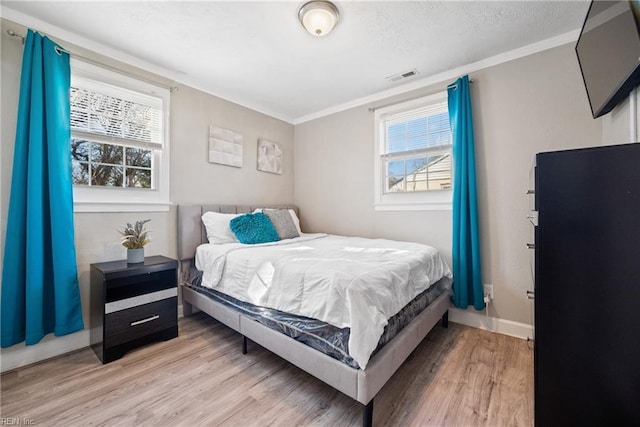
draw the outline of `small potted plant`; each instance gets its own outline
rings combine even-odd
[[[151,220],[149,219],[145,220],[138,220],[133,227],[131,223],[127,223],[123,230],[118,230],[123,237],[122,244],[127,250],[127,263],[131,264],[144,262],[144,247],[150,240],[148,236],[148,232],[145,228],[145,224]]]

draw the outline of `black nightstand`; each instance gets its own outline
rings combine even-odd
[[[134,264],[127,264],[126,260],[91,264],[90,321],[90,336],[91,346],[102,362],[107,363],[122,357],[127,351],[154,341],[171,339],[178,335],[177,314],[177,277],[178,261],[162,256],[146,257],[144,263]]]

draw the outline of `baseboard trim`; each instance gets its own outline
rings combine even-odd
[[[4,373],[17,368],[37,363],[88,347],[90,344],[90,331],[86,329],[63,337],[56,337],[52,335],[48,335],[39,343],[35,345],[27,346],[23,343],[1,350],[0,356],[0,372]],[[183,317],[183,304],[178,305],[178,318]]]
[[[62,337],[47,336],[38,345],[28,346],[21,344],[2,350],[0,361],[0,372],[6,372],[21,367],[39,362],[88,347],[90,342],[89,329]],[[476,328],[524,339],[532,335],[532,325],[487,316],[469,311],[452,308],[449,311],[449,320],[453,322]],[[178,318],[183,317],[183,306],[181,303],[178,307]]]
[[[21,367],[39,362],[68,353],[88,347],[90,342],[90,333],[87,328],[81,331],[61,337],[56,337],[51,334],[44,337],[42,341],[34,345],[27,346],[23,343],[17,344],[1,351],[0,372],[6,372]]]
[[[533,335],[533,325],[487,316],[483,313],[466,310],[462,310],[454,308],[450,308],[449,313],[449,321],[472,327],[506,335],[522,339],[526,339]]]

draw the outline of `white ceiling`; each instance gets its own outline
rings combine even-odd
[[[340,21],[332,33],[322,38],[313,37],[304,31],[297,19],[297,11],[304,1],[271,2],[161,1],[144,2],[48,1],[2,1],[2,6],[45,22],[103,46],[105,50],[123,52],[143,61],[170,78],[293,123],[322,111],[452,69],[579,29],[590,4],[585,1],[469,1],[463,2],[441,1],[335,2],[340,12]],[[384,78],[413,68],[418,70],[419,76],[397,83],[390,83]]]

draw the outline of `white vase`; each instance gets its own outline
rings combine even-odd
[[[127,263],[130,264],[143,263],[144,261],[144,248],[138,248],[136,249],[127,249]]]

